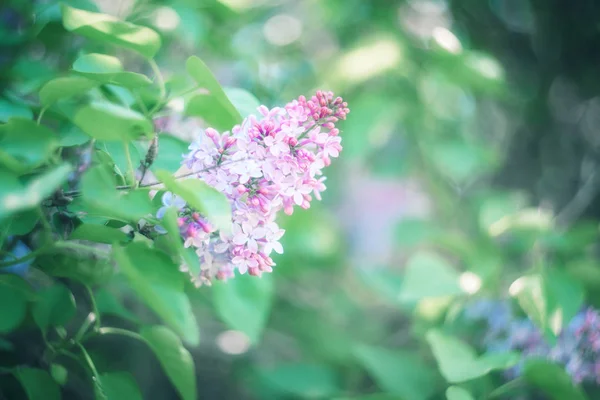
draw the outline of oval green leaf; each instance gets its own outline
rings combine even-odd
[[[159,35],[152,29],[127,22],[110,15],[92,12],[74,8],[62,4],[61,8],[63,20],[63,24],[66,30],[73,32],[97,41],[109,43],[118,46],[123,47],[141,54],[147,58],[152,58],[159,51],[161,44],[161,40]]]
[[[257,343],[267,321],[272,305],[274,288],[272,275],[266,274],[259,278],[248,276],[239,276],[226,282],[215,282],[212,288],[213,301],[215,306],[216,311],[220,318],[231,328],[245,333],[253,344]]]
[[[72,76],[70,77],[62,77],[54,79],[46,83],[40,90],[39,94],[41,103],[47,107],[60,100],[81,95],[93,88],[98,86],[98,83],[85,77]]]
[[[115,57],[102,54],[94,54],[83,55],[74,62],[72,69],[76,73],[97,82],[104,84],[111,84],[130,88],[134,88],[152,84],[151,80],[146,76],[141,74],[127,71],[123,71],[123,67],[120,61]]]
[[[186,69],[188,73],[196,82],[200,87],[207,90],[209,94],[199,94],[191,98],[186,107],[186,114],[201,117],[210,125],[219,130],[229,130],[234,126],[241,123],[243,119],[239,112],[229,99],[211,71],[201,59],[195,56],[191,56],[186,62]]]
[[[153,130],[153,126],[151,122],[141,114],[129,109],[107,102],[94,102],[80,108],[74,115],[73,122],[84,132],[93,138],[100,140],[113,141],[126,141],[136,139],[140,136],[145,135],[149,137]]]
[[[49,326],[62,326],[68,322],[75,314],[76,308],[75,299],[73,295],[64,285],[58,283],[45,289],[38,293],[38,298],[32,308],[32,314],[35,322],[44,333]]]
[[[61,400],[60,388],[46,371],[40,369],[30,368],[20,368],[15,372],[15,376],[24,388],[29,400]]]
[[[191,354],[185,349],[176,335],[166,327],[161,326],[143,327],[140,334],[146,341],[158,359],[166,374],[181,396],[183,400],[195,400],[197,395],[195,371],[194,363]]]

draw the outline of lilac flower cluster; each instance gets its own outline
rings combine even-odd
[[[487,330],[483,338],[483,345],[489,352],[500,352],[514,350],[521,352],[523,358],[538,357],[546,358],[563,366],[575,383],[584,383],[600,384],[600,314],[592,308],[587,308],[578,313],[564,328],[560,334],[555,345],[551,346],[544,338],[540,330],[528,318],[516,318],[512,315],[510,307],[507,302],[485,300],[476,303],[466,309],[465,313],[468,318],[483,321],[486,325]],[[506,376],[510,379],[516,378],[521,372],[522,366],[518,365],[506,372]]]
[[[191,171],[199,171],[196,176],[226,195],[232,206],[232,232],[217,231],[203,215],[188,208],[184,201],[169,193],[164,194],[163,201],[164,207],[173,206],[179,210],[179,225],[186,247],[194,247],[203,267],[200,275],[196,280],[198,284],[210,283],[212,279],[227,279],[233,277],[236,269],[242,274],[247,273],[258,277],[264,272],[270,272],[275,264],[270,256],[271,252],[282,253],[283,249],[279,241],[284,232],[275,221],[278,211],[283,210],[287,215],[292,214],[294,207],[309,208],[313,196],[320,200],[320,194],[325,188],[322,169],[331,164],[331,158],[337,157],[342,149],[335,122],[345,119],[349,111],[345,102],[331,92],[319,92],[309,100],[302,96],[281,108],[258,107],[259,117],[251,115],[229,132],[220,133],[209,127],[190,147],[190,152],[184,156],[184,165]],[[161,209],[157,217],[161,219],[165,209]]]

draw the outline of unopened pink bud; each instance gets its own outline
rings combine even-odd
[[[179,219],[178,217],[177,223],[179,227],[180,227],[184,226],[185,222],[185,218],[181,217]]]
[[[236,189],[237,189],[237,190],[239,194],[243,194],[247,192],[248,190],[244,185],[240,184],[239,184]]]
[[[248,271],[249,275],[254,276],[260,276],[260,271],[258,267],[251,267],[247,269],[249,270]]]
[[[329,131],[330,136],[337,136],[339,133],[339,129],[335,128]]]
[[[288,205],[284,207],[284,211],[286,215],[292,215],[293,213],[293,207],[292,205]]]
[[[298,140],[297,139],[292,137],[292,138],[289,139],[289,142],[288,142],[290,146],[296,146],[298,144]]]
[[[216,277],[219,280],[226,280],[227,276],[227,274],[221,270],[217,272]]]

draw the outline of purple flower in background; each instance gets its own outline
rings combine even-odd
[[[162,197],[162,202],[163,206],[158,209],[156,216],[159,219],[163,219],[164,215],[169,207],[173,207],[179,211],[183,209],[186,205],[186,202],[180,197],[170,192],[165,192]],[[166,231],[161,225],[156,225],[155,228],[156,231],[162,234],[166,233]]]
[[[575,383],[591,383],[600,384],[600,314],[591,307],[583,310],[574,317],[562,331],[557,340],[556,344],[552,346],[545,340],[541,331],[527,318],[517,318],[511,312],[508,302],[504,301],[481,300],[465,308],[465,315],[468,319],[483,321],[486,325],[486,332],[481,343],[488,352],[520,351],[524,359],[536,357],[546,358],[563,366]],[[522,373],[522,363],[504,372],[507,378],[514,379]]]
[[[31,259],[21,263],[6,267],[0,269],[0,273],[11,273],[23,277],[27,274],[29,267],[33,261],[33,259]],[[6,261],[5,262],[24,257],[30,253],[31,251],[27,245],[21,241],[17,241],[11,250],[12,256],[5,257],[2,261]]]

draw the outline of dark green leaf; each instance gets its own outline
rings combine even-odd
[[[101,314],[109,314],[118,316],[123,318],[128,319],[134,322],[139,322],[135,314],[134,314],[124,307],[118,299],[108,290],[103,288],[102,288],[95,292],[95,297],[98,310]]]
[[[195,369],[192,357],[188,351],[184,348],[179,339],[174,333],[165,327],[159,326],[143,327],[140,334],[146,341],[155,354],[167,375],[181,396],[183,400],[195,400],[197,395]]]
[[[128,372],[112,372],[108,373],[101,374],[101,382],[104,393],[107,400],[142,400],[142,396],[135,380]]]
[[[203,181],[198,179],[188,179],[177,181],[171,174],[166,171],[159,170],[155,173],[158,179],[163,182],[168,190],[181,197],[192,207],[208,218],[210,222],[214,224],[219,229],[227,232],[231,230],[231,206],[225,195]]]
[[[72,294],[64,285],[57,283],[39,292],[37,301],[32,308],[33,319],[44,333],[49,326],[62,326],[68,322],[75,314],[76,308],[75,300]]]
[[[272,277],[268,273],[259,278],[248,276],[239,276],[226,282],[215,282],[212,289],[213,299],[217,314],[225,323],[233,329],[238,330],[246,334],[252,343],[257,343],[268,318],[272,303],[274,290]]]
[[[82,224],[74,230],[70,236],[70,239],[84,240],[101,243],[111,244],[117,242],[126,242],[130,240],[129,236],[120,230],[103,225],[89,224]]]
[[[47,107],[58,101],[63,99],[81,95],[87,92],[91,89],[98,86],[97,82],[84,77],[72,76],[70,77],[62,77],[54,79],[46,83],[40,90],[39,94],[42,105]]]
[[[29,400],[61,400],[60,388],[46,371],[40,369],[28,368],[19,368],[14,374],[24,388]]]
[[[31,110],[27,107],[23,105],[13,103],[6,100],[0,98],[0,122],[8,122],[12,118],[16,117],[30,120],[33,118],[33,114]]]
[[[23,320],[26,314],[27,302],[32,296],[32,290],[25,281],[18,277],[13,275],[0,275],[0,304],[11,305],[0,308],[0,333],[6,333],[11,331],[19,326]]]
[[[93,40],[110,43],[114,45],[126,48],[137,52],[148,58],[152,58],[159,51],[161,44],[160,36],[156,32],[149,28],[136,25],[128,22],[122,21],[113,16],[72,8],[62,3],[61,8],[63,20],[63,24],[66,30],[89,38]]]
[[[525,380],[542,391],[550,398],[554,400],[585,400],[586,396],[578,387],[574,386],[571,378],[561,367],[546,360],[538,359],[530,359],[525,362],[524,371],[524,376]]]
[[[189,343],[195,346],[199,341],[199,330],[188,299],[184,292],[184,276],[178,269],[178,265],[172,262],[166,254],[149,248],[143,244],[134,242],[124,248],[113,246],[114,257],[123,273],[128,280],[131,287],[146,304],[173,329]]]
[[[186,107],[186,114],[202,117],[209,125],[219,130],[230,130],[234,126],[241,123],[242,117],[236,108],[231,102],[212,73],[200,58],[193,56],[187,59],[186,66],[187,71],[200,87],[208,90],[209,94],[199,94],[191,98]]]

